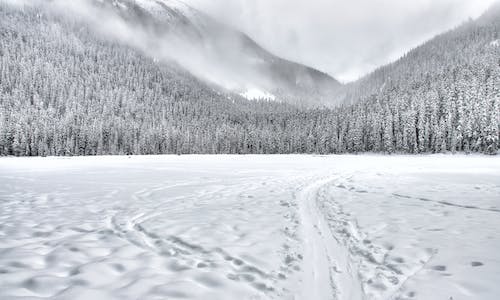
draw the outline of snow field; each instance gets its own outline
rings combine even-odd
[[[278,299],[458,299],[496,299],[500,291],[497,284],[500,280],[500,237],[498,233],[500,206],[500,158],[484,156],[316,156],[293,155],[289,156],[171,156],[55,158],[0,158],[0,299],[7,299]]]

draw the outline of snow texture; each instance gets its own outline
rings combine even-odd
[[[0,164],[0,299],[325,299],[497,299],[500,292],[500,238],[498,231],[500,216],[500,158],[481,156],[296,156],[175,156],[52,158],[1,158]]]

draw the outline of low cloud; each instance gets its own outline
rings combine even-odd
[[[159,27],[143,25],[142,20],[135,22],[125,18],[118,13],[118,8],[113,8],[108,5],[113,1],[93,0],[28,0],[24,1],[18,0],[0,0],[2,2],[21,7],[25,5],[33,5],[42,6],[54,13],[69,16],[75,20],[86,23],[92,30],[106,38],[131,47],[141,52],[146,56],[160,62],[175,63],[195,76],[203,80],[231,90],[244,90],[254,88],[264,88],[273,84],[265,81],[251,66],[254,62],[243,61],[239,54],[243,52],[243,46],[237,38],[229,32],[217,31],[217,39],[216,44],[206,43],[195,34],[191,35],[181,31],[169,31],[166,26]],[[221,49],[229,49],[222,54]],[[130,9],[123,6],[125,10]]]
[[[414,0],[410,1],[392,0],[354,0],[350,1],[340,0],[184,0],[192,5],[233,26],[247,33],[271,51],[279,55],[323,70],[343,81],[354,80],[377,67],[396,59],[412,48],[439,33],[458,25],[469,17],[477,17],[496,0]]]

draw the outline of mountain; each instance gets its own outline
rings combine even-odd
[[[245,34],[218,22],[212,18],[178,0],[99,0],[98,4],[108,9],[110,13],[115,12],[128,23],[136,28],[141,27],[148,32],[150,48],[162,49],[163,53],[154,56],[168,55],[170,59],[178,63],[196,76],[202,79],[243,95],[251,94],[251,91],[258,91],[262,94],[267,94],[285,101],[301,104],[319,103],[331,100],[330,93],[341,85],[330,76],[312,68],[283,59],[267,51]],[[165,47],[164,43],[170,43],[175,40],[177,45]],[[189,56],[185,57],[187,49]],[[151,39],[155,40],[152,44]]]
[[[371,73],[354,82],[347,84],[336,90],[335,102],[342,103],[354,103],[372,96],[386,93],[396,87],[410,89],[409,84],[414,82],[441,81],[453,70],[460,72],[472,65],[476,65],[481,68],[493,68],[498,58],[498,48],[496,44],[499,39],[498,30],[500,19],[500,1],[496,1],[478,20],[469,20],[456,28],[443,33],[411,50],[398,60],[383,66]]]
[[[500,136],[500,50],[499,46],[500,30],[500,3],[498,2],[476,20],[471,20],[434,38],[409,52],[403,57],[395,62],[380,68],[356,82],[346,85],[337,91],[337,102],[344,102],[344,113],[353,116],[346,126],[352,133],[345,138],[355,143],[357,151],[392,151],[417,153],[421,152],[472,151],[496,153]]]
[[[32,156],[67,155],[186,153],[270,153],[293,152],[304,144],[301,131],[305,128],[286,120],[292,115],[303,114],[297,109],[284,103],[264,101],[249,101],[230,93],[226,93],[198,78],[179,66],[153,58],[135,44],[129,45],[96,29],[84,19],[76,18],[71,7],[63,7],[56,12],[50,7],[43,5],[12,6],[12,2],[0,2],[0,155]],[[287,144],[278,145],[276,133],[282,131],[282,125],[291,129],[280,134]],[[109,18],[98,24],[103,27],[111,20],[116,30],[123,25]],[[77,7],[81,13],[85,13],[85,7]],[[103,16],[97,14],[96,20]]]
[[[336,108],[306,108],[279,101],[249,101],[207,79],[205,75],[218,75],[220,62],[212,65],[193,44],[212,45],[204,40],[210,38],[192,21],[168,22],[169,16],[160,17],[151,8],[145,9],[135,2],[96,0],[92,6],[75,5],[88,0],[60,1],[29,1],[20,7],[18,1],[0,0],[0,155],[34,156],[59,155],[230,153],[339,153],[376,152],[395,153],[477,152],[497,154],[500,141],[500,53],[499,49],[500,11],[496,5],[477,20],[468,22],[425,43],[394,63],[380,69],[357,82],[336,88],[337,97],[330,102],[345,101]]]

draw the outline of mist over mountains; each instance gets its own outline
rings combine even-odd
[[[245,34],[220,23],[210,17],[178,0],[98,0],[88,1],[84,0],[66,1],[54,0],[50,5],[60,12],[75,14],[98,32],[139,50],[150,58],[166,64],[177,64],[198,78],[225,90],[244,95],[257,93],[254,97],[261,95],[282,101],[299,103],[299,97],[302,104],[324,103],[331,100],[331,92],[341,85],[328,75],[311,68],[279,58],[265,50]]]
[[[419,153],[456,151],[497,153],[499,139],[499,10],[497,4],[480,18],[441,35],[413,50],[395,63],[383,67],[354,83],[342,85],[328,75],[308,67],[282,59],[268,52],[244,34],[224,25],[179,1],[131,0],[41,0],[25,1],[1,0],[0,5],[0,155],[85,155],[108,154],[217,153],[303,153],[392,152]]]

